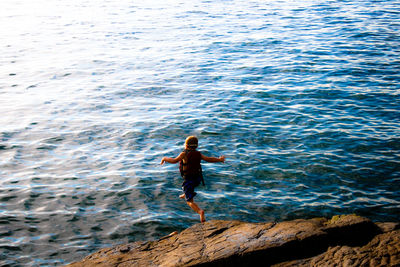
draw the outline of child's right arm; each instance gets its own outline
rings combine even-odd
[[[221,156],[217,158],[218,157],[210,157],[204,156],[202,153],[201,158],[201,159],[207,162],[224,162],[225,160],[225,156]]]
[[[161,165],[162,165],[166,162],[174,164],[179,162],[183,159],[184,155],[183,151],[182,153],[181,153],[175,158],[163,157],[161,161]]]

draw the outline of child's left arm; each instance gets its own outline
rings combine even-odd
[[[184,157],[184,153],[183,152],[181,153],[175,158],[163,157],[161,161],[161,165],[162,165],[166,162],[173,164],[180,162],[183,158]]]

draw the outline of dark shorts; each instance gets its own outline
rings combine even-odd
[[[185,180],[182,185],[183,192],[185,193],[185,197],[186,201],[191,201],[197,193],[195,192],[194,191],[195,187],[196,187],[200,184],[201,180],[201,178],[199,177],[184,177]]]

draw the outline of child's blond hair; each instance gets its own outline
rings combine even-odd
[[[188,137],[187,137],[185,142],[185,146],[189,148],[196,149],[198,146],[198,140],[196,136],[190,136]]]

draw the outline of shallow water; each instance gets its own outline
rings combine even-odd
[[[380,221],[400,220],[400,59],[400,5],[398,1],[199,1],[154,1],[143,3],[122,0],[104,1],[17,0],[3,3],[0,12],[0,127],[0,265],[21,266],[50,266],[67,264],[101,248],[131,241],[154,239],[197,223],[199,218],[179,198],[181,181],[176,165],[159,166],[162,156],[176,156],[181,152],[186,136],[194,134],[200,138],[200,151],[209,156],[226,155],[226,164],[203,163],[206,185],[198,187],[196,200],[206,211],[207,219],[235,219],[256,222],[355,213]]]

